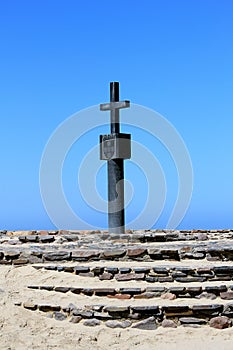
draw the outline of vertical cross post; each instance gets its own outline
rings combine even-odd
[[[100,111],[106,111],[110,110],[111,124],[111,134],[107,135],[100,135],[100,159],[107,160],[108,178],[108,225],[109,233],[124,233],[125,231],[124,193],[124,159],[128,159],[131,157],[130,134],[120,133],[120,129],[119,110],[123,108],[127,108],[131,105],[129,101],[119,101],[119,82],[110,82],[110,103],[102,104],[100,106]]]

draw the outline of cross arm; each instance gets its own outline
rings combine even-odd
[[[129,108],[130,106],[130,101],[126,100],[124,101],[112,102],[108,103],[100,104],[100,110],[103,111],[113,110],[118,109]]]

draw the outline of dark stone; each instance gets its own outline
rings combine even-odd
[[[57,266],[53,265],[54,266],[48,265],[50,266],[45,266],[43,267],[47,270],[54,270],[52,271],[57,270]],[[44,266],[40,267],[40,268],[44,268],[42,267]]]
[[[113,259],[122,257],[126,254],[126,250],[121,249],[119,250],[111,250],[105,251],[102,253],[102,257],[106,259]]]
[[[145,281],[150,283],[154,283],[158,281],[158,277],[156,277],[146,276],[145,279]]]
[[[37,235],[29,235],[27,236],[23,236],[25,237],[25,241],[31,243],[36,243],[40,240],[39,239]],[[20,235],[18,239],[20,240]]]
[[[133,260],[133,258],[145,255],[147,253],[146,249],[138,248],[134,249],[128,249],[127,253],[128,257],[132,258]]]
[[[55,287],[54,290],[54,291],[59,292],[66,293],[71,289],[68,287],[57,286],[59,287]]]
[[[54,242],[55,238],[54,240],[54,236],[50,235],[41,235],[39,238],[41,243],[49,243]]]
[[[162,283],[167,282],[173,282],[174,281],[173,277],[169,276],[165,277],[158,277],[158,282]]]
[[[32,267],[37,270],[43,269],[45,267],[42,265],[33,265]]]
[[[115,275],[116,280],[118,281],[122,281],[139,280],[143,280],[145,276],[145,274],[133,273],[128,273],[126,274],[119,274]]]
[[[77,251],[72,251],[71,256],[72,260],[79,261],[95,260],[99,258],[100,254],[100,251],[92,250],[75,250]]]
[[[105,272],[113,274],[117,274],[119,271],[117,267],[106,267],[105,270]]]
[[[220,276],[216,276],[212,278],[209,278],[209,280],[214,281],[228,281],[232,280],[232,276],[220,275],[222,276],[218,275]]]
[[[172,249],[172,248],[170,249],[163,249],[161,250],[162,258],[165,259],[170,259],[179,261],[180,259],[179,253],[177,249]]]
[[[186,291],[185,287],[171,287],[167,290],[169,290],[169,292],[175,294],[175,295],[184,294],[186,293]]]
[[[162,258],[161,250],[157,248],[150,248],[147,250],[149,255],[152,260],[161,260]]]
[[[134,273],[145,273],[146,274],[150,272],[150,268],[148,267],[149,268],[145,267],[140,267],[132,269],[134,270]]]
[[[135,328],[145,330],[153,330],[157,329],[157,325],[156,324],[155,319],[152,315],[152,317],[150,317],[144,320],[133,325],[132,328]]]
[[[27,288],[32,289],[40,289],[40,287],[38,286],[30,285],[28,286],[27,287]]]
[[[110,316],[112,316],[114,318],[127,318],[130,312],[129,307],[119,306],[106,306],[108,307],[104,307],[104,312],[108,312]]]
[[[228,249],[224,249],[224,254],[223,252],[224,257],[228,260],[233,260],[233,249],[231,248],[226,248]]]
[[[167,269],[168,268],[158,267],[154,267],[153,270],[156,274],[164,276],[167,276],[169,272]]]
[[[73,310],[73,316],[81,316],[81,317],[86,319],[94,317],[93,316],[93,311],[85,310],[81,310],[75,309],[77,310]]]
[[[73,273],[74,271],[74,267],[70,266],[64,266],[64,272],[66,272]]]
[[[20,251],[8,251],[4,252],[5,259],[7,260],[11,260],[18,259],[20,255]]]
[[[137,313],[143,315],[143,316],[156,315],[160,314],[160,311],[158,306],[131,306],[131,309],[133,313]]]
[[[83,288],[82,291],[83,294],[88,296],[92,296],[94,292],[92,288]]]
[[[208,275],[212,276],[213,275],[213,271],[211,269],[207,268],[198,268],[196,272],[198,273],[196,274],[203,275]]]
[[[82,288],[71,287],[70,290],[72,293],[76,294],[80,294],[82,292]]]
[[[100,325],[101,321],[97,319],[93,318],[94,319],[85,320],[83,324],[85,326],[94,327]]]
[[[40,305],[38,306],[39,310],[45,312],[56,311],[60,311],[61,308],[59,307],[61,306],[55,305],[43,304],[45,305]]]
[[[75,266],[74,269],[75,274],[86,273],[90,272],[90,268],[85,266]]]
[[[184,273],[180,271],[176,271],[178,272],[172,272],[171,275],[173,278],[174,279],[176,280],[177,278],[182,277],[187,277],[187,274]]]
[[[127,268],[121,267],[123,268],[119,268],[119,273],[123,274],[130,273],[131,272],[131,268]]]
[[[193,314],[195,315],[202,316],[200,315],[212,317],[217,316],[223,311],[223,305],[217,304],[213,304],[211,305],[194,305],[192,306]]]
[[[99,276],[99,275],[103,274],[104,270],[104,267],[93,267],[95,268],[91,268],[91,272],[94,273],[95,276]]]
[[[208,322],[204,319],[192,317],[181,317],[183,318],[179,318],[180,323],[183,324],[196,324],[200,325],[205,324]]]
[[[72,242],[77,241],[79,240],[79,236],[76,234],[69,234],[61,236],[66,239],[68,242]]]
[[[232,275],[233,273],[233,266],[217,266],[213,267],[214,272],[217,276],[228,275]]]
[[[40,286],[40,290],[52,291],[54,288],[54,286],[48,286],[44,285],[46,286]]]
[[[66,314],[63,314],[65,313],[55,311],[54,314],[54,318],[57,320],[62,321],[66,319],[67,318]]]
[[[219,295],[221,291],[222,292],[226,292],[227,290],[227,289],[226,285],[221,285],[223,286],[207,286],[205,287],[205,291],[209,293],[213,293],[217,295]]]
[[[144,237],[145,241],[146,242],[164,242],[166,241],[165,234],[155,234],[147,233],[147,235],[146,233]]]
[[[188,267],[184,266],[182,267],[183,266],[174,268],[174,271],[179,271],[186,274],[187,275],[193,274],[195,271],[195,269]]]
[[[192,315],[192,311],[188,306],[184,306],[180,305],[181,306],[175,305],[177,306],[163,306],[162,309],[165,312],[166,316],[177,316],[175,317],[186,315]]]
[[[176,278],[176,281],[182,283],[198,282],[202,282],[206,281],[206,277],[180,277]]]
[[[131,326],[132,322],[128,320],[123,321],[109,320],[110,321],[106,321],[105,325],[110,328],[123,328],[123,329]]]
[[[52,252],[44,253],[43,256],[44,259],[50,261],[55,261],[70,260],[70,252],[62,251],[55,251],[57,252]]]
[[[95,293],[95,295],[99,296],[114,295],[116,292],[114,288],[99,288],[97,289],[93,289],[93,290]]]
[[[19,236],[18,238],[21,243],[26,243],[27,241],[27,236],[21,235],[23,236]]]
[[[209,323],[210,327],[216,328],[219,329],[224,329],[232,326],[232,322],[228,317],[224,316],[217,316],[219,317],[215,317],[211,319]]]
[[[230,292],[221,292],[220,295],[221,299],[226,300],[233,300],[233,291],[228,291]]]
[[[128,294],[132,295],[141,294],[142,292],[141,288],[120,288],[119,292],[123,294]]]

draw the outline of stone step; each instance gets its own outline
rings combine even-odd
[[[178,298],[194,298],[202,300],[205,299],[213,300],[219,297],[223,300],[233,300],[233,285],[229,286],[223,285],[216,286],[212,285],[204,286],[190,286],[160,287],[159,286],[151,287],[140,288],[136,287],[129,287],[117,288],[107,287],[97,288],[90,287],[72,286],[34,285],[29,285],[28,288],[36,290],[37,289],[43,290],[51,292],[52,291],[63,293],[71,292],[71,293],[90,296],[105,297],[118,299],[122,300],[127,299],[145,299],[160,298],[170,300],[174,300]]]
[[[62,237],[64,241],[76,241],[81,240],[86,243],[105,241],[118,242],[135,242],[139,243],[154,242],[190,241],[195,240],[199,241],[210,240],[214,240],[233,239],[233,230],[227,229],[225,230],[180,230],[182,231],[174,230],[127,230],[125,234],[116,234],[112,233],[110,234],[106,231],[95,230],[89,231],[49,230],[42,230],[20,231],[12,231],[0,230],[0,243],[3,243],[13,239],[17,240],[18,238],[21,243],[33,242],[35,243],[39,242],[48,243],[53,236],[53,240],[58,240]]]
[[[82,322],[87,326],[96,326],[102,323],[111,328],[126,328],[130,327],[149,330],[156,329],[158,326],[171,327],[175,328],[180,325],[187,325],[192,326],[209,324],[211,326],[217,328],[226,328],[232,326],[233,310],[233,304],[226,305],[220,304],[203,304],[188,306],[190,305],[171,305],[161,306],[141,305],[110,306],[102,304],[100,305],[89,305],[83,308],[72,304],[65,306],[66,307],[56,304],[44,303],[42,304],[30,302],[16,303],[16,305],[21,306],[30,311],[43,313],[48,317],[52,317],[59,321],[67,320],[74,323]]]
[[[108,280],[115,279],[119,282],[137,280],[144,280],[150,283],[160,282],[161,283],[174,281],[183,283],[213,281],[231,281],[233,278],[233,265],[227,265],[203,267],[181,266],[159,266],[153,265],[134,267],[136,266],[127,266],[123,267],[98,265],[99,266],[77,265],[34,265],[32,266],[36,269],[41,269],[71,273],[84,277],[96,277],[100,280]]]
[[[58,244],[52,243],[35,245],[31,244],[23,245],[16,244],[11,246],[2,244],[0,250],[0,264],[13,264],[18,265],[30,263],[37,263],[64,261],[82,262],[89,261],[149,261],[186,261],[190,260],[209,261],[233,261],[233,240],[228,240],[228,242],[223,242],[209,241],[207,242],[179,244],[173,245],[160,244],[140,245],[113,244],[109,242],[107,248],[102,244],[83,247],[79,249],[75,243],[69,244]]]

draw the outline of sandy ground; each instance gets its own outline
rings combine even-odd
[[[79,277],[69,273],[44,270],[37,270],[30,266],[19,267],[15,268],[11,266],[0,266],[0,350],[48,349],[63,349],[72,350],[80,349],[84,350],[92,348],[99,350],[111,349],[116,350],[140,350],[157,349],[161,350],[168,349],[208,349],[233,350],[233,328],[222,330],[213,329],[208,326],[203,326],[199,328],[184,327],[180,326],[176,329],[165,329],[161,327],[152,331],[146,331],[135,329],[110,329],[103,325],[92,328],[80,324],[72,324],[67,320],[63,321],[47,318],[44,314],[37,311],[33,312],[14,305],[14,301],[24,302],[29,301],[55,304],[66,306],[71,302],[76,305],[99,304],[130,305],[134,304],[141,305],[145,304],[149,305],[170,304],[192,304],[191,300],[181,299],[170,301],[157,299],[143,300],[117,300],[96,297],[92,298],[73,294],[69,292],[65,294],[61,293],[27,289],[28,284],[41,285],[95,287],[122,287],[135,286],[135,282],[117,282],[113,280],[101,282],[96,278]],[[206,300],[205,303],[217,303],[221,301],[217,299],[213,301]],[[137,287],[146,286],[145,282],[137,283]],[[166,287],[170,284],[158,284]],[[134,265],[143,266],[142,262]],[[98,267],[104,264],[98,262]],[[187,266],[193,262],[183,264]],[[210,281],[205,283],[210,285]]]

